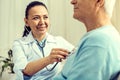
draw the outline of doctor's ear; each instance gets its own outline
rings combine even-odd
[[[28,26],[29,26],[28,23],[28,21],[25,17],[24,19],[25,25]]]

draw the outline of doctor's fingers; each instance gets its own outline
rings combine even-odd
[[[64,60],[66,57],[66,56],[58,54],[51,54],[48,56],[49,58],[50,63],[59,62],[61,62],[63,58]]]
[[[60,62],[64,59],[66,59],[66,56],[60,55],[56,54],[58,55],[50,55],[51,57],[52,62]]]
[[[68,56],[69,51],[68,51],[64,49],[59,48],[55,48],[51,50],[51,54],[58,55]]]
[[[53,52],[49,55],[51,55],[55,58],[66,59],[67,55],[68,57],[68,52],[58,51],[54,51],[56,52]]]
[[[68,50],[61,48],[54,48],[50,51],[54,52],[59,51],[66,52],[70,52]]]
[[[68,57],[68,52],[56,51],[56,53],[52,54],[54,57],[55,58],[59,61],[63,60],[61,59],[66,59],[67,55]]]
[[[59,62],[60,61],[63,59],[66,59],[67,55],[68,57],[68,52],[64,51],[66,52],[59,50],[52,50],[49,56],[51,59]]]

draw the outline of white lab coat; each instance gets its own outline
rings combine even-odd
[[[12,51],[13,49],[13,61],[15,65],[14,66],[14,70],[16,74],[16,78],[18,78],[15,80],[23,80],[23,76],[22,71],[30,61],[36,60],[42,58],[43,58],[42,52],[40,50],[34,38],[33,37],[31,31],[30,33],[27,37],[23,37],[14,41]],[[62,48],[66,49],[70,51],[74,48],[74,46],[61,37],[55,37],[47,33],[47,37],[46,44],[44,48],[44,52],[45,56],[48,56],[50,53],[52,48]],[[58,64],[53,71],[47,71],[46,68],[45,68],[41,70],[35,74],[34,74],[30,80],[44,80],[48,78],[50,80],[49,77],[50,77],[56,74],[58,70],[57,68],[58,68],[60,64]],[[51,69],[54,65],[55,64],[51,64],[47,66],[47,67]]]

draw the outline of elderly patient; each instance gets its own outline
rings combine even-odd
[[[73,6],[73,10],[74,12],[73,17],[79,21],[85,24],[85,25],[87,32],[82,38],[79,44],[78,50],[72,55],[69,57],[63,69],[59,75],[55,75],[57,76],[52,80],[109,80],[113,78],[117,73],[120,69],[120,36],[118,32],[112,24],[110,18],[111,20],[113,8],[115,3],[115,0],[72,0],[71,3]]]

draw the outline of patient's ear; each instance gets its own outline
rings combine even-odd
[[[105,2],[105,0],[96,0],[96,6],[99,7],[103,7]]]
[[[29,26],[28,23],[28,21],[25,17],[24,19],[25,25],[28,26]]]

